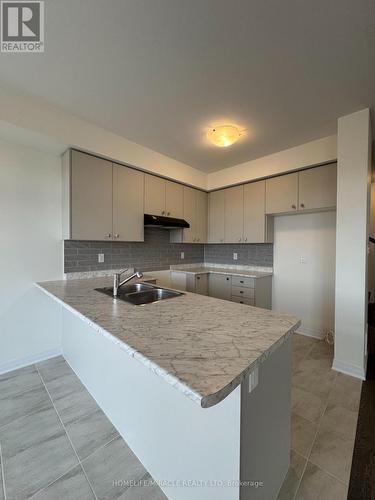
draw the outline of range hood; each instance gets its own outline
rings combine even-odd
[[[161,227],[167,229],[186,228],[190,228],[190,224],[186,221],[184,219],[180,219],[163,216],[159,216],[147,214],[144,214],[144,225],[150,227]]]

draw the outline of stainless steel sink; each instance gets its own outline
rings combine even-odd
[[[134,283],[136,284],[123,285],[118,291],[117,299],[123,300],[131,303],[135,305],[142,305],[151,303],[184,295],[183,293],[172,290],[162,288],[146,283]],[[95,290],[112,297],[113,297],[113,287],[96,288]]]
[[[124,299],[136,305],[140,305],[147,304],[159,301],[176,297],[183,295],[183,293],[171,290],[160,288],[156,288],[140,292],[132,293],[127,294]]]

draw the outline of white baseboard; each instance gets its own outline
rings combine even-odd
[[[332,367],[334,370],[359,379],[364,380],[366,379],[366,367],[360,367],[340,360],[334,359]]]
[[[62,354],[62,350],[59,346],[59,348],[52,349],[28,356],[9,361],[4,363],[0,364],[0,375],[11,371],[31,365],[54,357],[58,356]]]
[[[321,340],[323,340],[325,336],[326,335],[322,332],[317,331],[312,329],[304,328],[298,328],[300,329],[296,330],[296,333],[303,335]]]

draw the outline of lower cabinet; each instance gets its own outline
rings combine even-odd
[[[208,274],[201,274],[197,275],[191,274],[187,274],[186,277],[186,290],[190,292],[199,294],[204,295],[208,295]]]
[[[240,303],[253,306],[267,309],[271,309],[272,305],[272,277],[268,276],[254,279],[256,278],[237,276],[232,276],[231,299],[234,302]]]
[[[232,277],[227,275],[221,274],[214,274],[209,274],[208,283],[209,296],[221,299],[227,300],[231,300],[231,289]]]

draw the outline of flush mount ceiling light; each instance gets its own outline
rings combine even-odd
[[[218,125],[208,131],[207,136],[208,140],[213,144],[219,147],[228,147],[234,143],[240,138],[241,134],[241,130],[237,126],[233,125]]]

